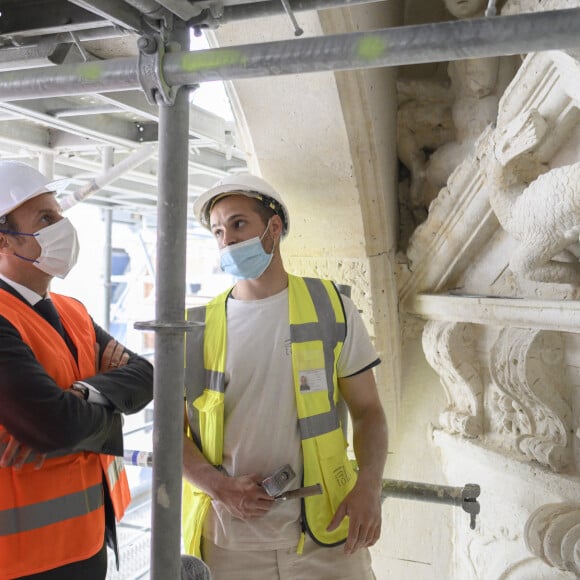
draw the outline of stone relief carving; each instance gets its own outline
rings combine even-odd
[[[494,431],[502,437],[502,442],[509,445],[527,458],[548,466],[554,471],[560,471],[568,466],[572,458],[570,435],[571,431],[571,410],[563,395],[565,387],[564,370],[564,342],[560,333],[549,332],[511,327],[502,329],[490,353],[490,376],[498,392],[490,398],[491,424]]]
[[[435,196],[439,188],[431,182],[428,171],[430,155],[445,144],[455,140],[455,130],[452,114],[453,95],[448,81],[440,80],[424,80],[418,81],[399,79],[397,85],[399,104],[397,115],[397,143],[398,157],[410,174],[408,189],[400,193],[400,201],[411,213],[417,224],[426,218],[426,200],[431,199]]]
[[[488,163],[495,164],[503,189],[499,190],[494,201],[498,214],[507,216],[506,224],[510,222],[510,212],[527,211],[523,199],[516,205],[518,195],[530,187],[526,197],[542,196],[541,188],[555,178],[559,182],[564,200],[574,192],[573,175],[558,166],[573,164],[579,159],[580,116],[580,61],[561,51],[548,51],[527,55],[514,79],[502,97],[497,119],[497,131],[488,128],[476,143],[475,150],[454,170],[447,183],[430,206],[427,220],[414,230],[406,251],[409,276],[401,281],[401,300],[410,300],[415,292],[443,292],[452,285],[474,294],[578,300],[580,284],[563,284],[564,280],[576,277],[577,261],[577,244],[571,244],[558,254],[544,259],[552,271],[548,277],[534,262],[524,274],[512,271],[504,257],[511,257],[519,244],[515,236],[502,227],[490,204],[491,180],[482,157],[490,154],[490,134],[494,133],[498,141],[498,157]],[[548,243],[541,240],[530,248],[531,254],[552,244],[552,231],[547,221],[540,229]],[[565,221],[556,220],[556,232],[561,243],[566,244]],[[539,199],[531,206],[537,217],[541,218],[545,211]],[[556,219],[558,204],[546,206],[552,212],[546,219]],[[491,255],[494,247],[503,243],[508,252]],[[531,267],[534,278],[541,274],[542,283],[531,279],[527,273]],[[536,234],[534,225],[524,230],[526,236]],[[538,118],[545,120],[545,132]],[[550,167],[559,169],[554,173],[548,172]],[[552,266],[559,267],[555,275]],[[549,279],[559,281],[546,284]]]
[[[428,362],[439,375],[441,382],[447,394],[448,406],[439,418],[442,428],[450,433],[455,433],[470,437],[476,437],[482,434],[482,399],[483,387],[480,376],[480,367],[475,355],[475,346],[474,326],[470,324],[430,321],[426,324],[423,334],[423,348]]]
[[[580,577],[580,504],[564,503],[560,504],[547,504],[536,510],[529,518],[525,525],[524,534],[526,545],[531,552],[549,565],[562,570],[575,573],[576,577]]]
[[[420,309],[413,310],[415,295],[461,294],[494,298],[507,295],[514,300],[502,302],[519,327],[499,330],[494,302],[487,306],[489,314],[477,327],[478,361],[487,357],[489,374],[482,368],[484,399],[482,435],[476,441],[452,435],[460,432],[442,421],[443,429],[435,432],[443,440],[444,472],[453,481],[468,471],[481,486],[486,500],[476,532],[467,536],[458,525],[454,535],[456,577],[483,580],[524,580],[580,577],[577,569],[551,563],[540,552],[526,548],[523,531],[527,517],[539,505],[578,497],[578,439],[578,420],[572,416],[571,404],[578,406],[578,392],[566,381],[567,372],[576,383],[576,337],[542,330],[543,304],[534,301],[576,300],[580,286],[560,271],[545,277],[541,267],[571,263],[576,271],[577,219],[571,227],[576,237],[566,238],[566,217],[556,218],[560,203],[569,203],[580,182],[576,174],[563,167],[579,160],[580,60],[565,52],[555,51],[529,55],[503,97],[495,128],[486,129],[472,151],[456,169],[430,207],[427,221],[415,230],[408,249],[409,274],[401,283],[401,303],[408,313],[422,313]],[[463,350],[448,354],[450,339],[442,337],[445,329],[452,333],[453,323],[427,321],[423,347],[430,364],[439,372],[439,367],[454,369]],[[578,536],[567,536],[566,544],[558,538],[579,532],[579,519],[570,525],[555,521],[552,517],[536,534],[548,539],[563,563],[579,560]],[[508,260],[526,237],[538,234],[543,234],[529,248],[535,260],[513,270],[507,266]],[[447,411],[457,412],[455,389],[463,384],[448,370],[455,382],[450,390],[441,377],[449,399]],[[497,176],[480,159],[480,151],[490,152],[492,136]],[[501,187],[492,201],[489,183],[499,175]],[[518,215],[526,219],[523,238],[513,224],[521,226]],[[426,318],[445,318],[446,312],[432,310]],[[519,323],[517,313],[524,310],[530,319]],[[541,247],[543,263],[538,263],[533,252]],[[564,337],[572,350],[564,357]],[[528,1],[541,9],[551,3]],[[552,233],[564,246],[552,246]],[[462,319],[464,325],[472,319],[467,311]],[[576,448],[576,465],[571,461],[574,444]],[[559,192],[550,191],[555,178]],[[564,213],[576,212],[568,205]]]
[[[418,224],[425,219],[427,207],[445,185],[452,172],[473,150],[473,145],[486,126],[496,121],[499,99],[513,77],[520,62],[519,57],[497,57],[452,61],[448,66],[448,83],[431,79],[412,83],[399,82],[399,95],[407,93],[406,102],[401,103],[398,114],[398,133],[397,142],[399,158],[410,172],[410,182],[407,203]],[[444,0],[447,9],[455,18],[471,18],[484,16],[487,0]]]
[[[572,284],[580,284],[579,242],[580,230],[580,163],[550,169],[536,159],[534,152],[550,128],[537,110],[532,109],[521,114],[506,126],[497,129],[483,145],[489,148],[488,152],[480,152],[480,160],[486,170],[489,188],[489,201],[502,227],[519,242],[519,246],[510,259],[510,267],[514,273],[538,282]]]

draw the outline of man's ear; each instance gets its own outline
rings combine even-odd
[[[271,219],[270,224],[271,232],[275,235],[276,239],[281,239],[283,232],[283,224],[282,220],[280,216],[276,214],[274,214]]]

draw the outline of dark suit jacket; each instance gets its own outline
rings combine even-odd
[[[19,441],[42,453],[69,449],[93,451],[122,456],[123,452],[121,413],[133,413],[139,411],[153,398],[153,366],[145,359],[129,351],[130,357],[126,365],[110,371],[82,378],[103,394],[111,403],[110,407],[87,403],[71,393],[60,388],[45,371],[13,325],[0,315],[0,424]],[[105,347],[112,337],[93,322],[100,354],[99,359]],[[4,281],[0,280],[0,287],[27,303],[21,295]]]

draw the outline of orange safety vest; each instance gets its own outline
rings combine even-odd
[[[103,473],[107,482],[117,521],[121,518],[131,498],[122,460],[113,456],[87,452],[76,452],[67,454],[50,454],[41,468],[36,470],[33,463],[26,464],[19,470],[0,467],[0,576],[3,580],[37,573],[89,558],[97,553],[103,544],[105,523],[104,506]],[[96,337],[92,321],[83,305],[73,299],[51,293],[51,297],[59,313],[63,326],[78,350],[78,363],[57,331],[28,305],[8,292],[0,289],[0,312],[18,331],[47,373],[63,389],[67,389],[76,381],[96,374]]]

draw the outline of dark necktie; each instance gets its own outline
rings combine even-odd
[[[64,329],[59,315],[52,301],[48,298],[39,301],[33,308],[61,335],[76,361],[78,352],[76,347]]]
[[[65,338],[65,334],[63,326],[58,313],[52,301],[48,298],[38,301],[34,308],[45,320],[51,324],[63,338]]]

